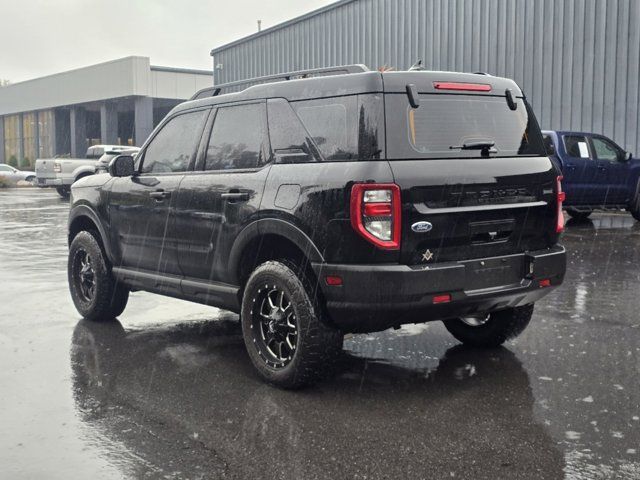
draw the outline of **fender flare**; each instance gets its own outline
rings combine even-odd
[[[86,176],[86,174],[92,175],[95,174],[95,165],[91,166],[85,165],[78,167],[74,170],[72,174],[73,178],[73,183],[78,180],[80,176]]]
[[[85,217],[92,221],[96,226],[106,253],[108,259],[111,263],[113,259],[109,237],[106,233],[97,213],[90,207],[86,205],[76,205],[71,211],[69,215],[68,226],[68,244],[70,245],[71,241],[70,234],[70,228],[75,220],[81,217]]]
[[[243,252],[249,243],[259,237],[265,235],[275,235],[280,236],[292,242],[306,255],[310,262],[317,263],[323,263],[324,259],[321,253],[308,235],[292,223],[285,220],[272,218],[255,220],[245,227],[238,236],[230,252],[228,264],[228,271],[234,283],[239,285],[239,280],[237,274]]]

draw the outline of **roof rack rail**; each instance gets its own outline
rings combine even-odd
[[[295,71],[291,72],[277,74],[230,82],[205,88],[200,90],[193,95],[189,100],[195,100],[219,95],[223,89],[227,89],[244,85],[268,83],[280,81],[284,81],[309,77],[317,75],[337,75],[344,74],[361,73],[370,71],[365,65],[359,64],[350,64],[352,65],[337,66]]]

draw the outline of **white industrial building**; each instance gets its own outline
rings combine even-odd
[[[100,143],[106,144],[141,145],[153,129],[172,107],[192,96],[198,90],[212,85],[212,73],[208,71],[152,66],[148,57],[132,56],[116,60],[0,87],[0,163],[12,163],[20,167],[33,165],[36,158],[51,157],[57,155],[83,156],[88,146]]]

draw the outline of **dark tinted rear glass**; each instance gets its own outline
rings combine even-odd
[[[219,108],[216,115],[207,150],[205,165],[205,170],[219,170],[257,168],[265,162],[266,123],[266,113],[264,103],[241,105]]]
[[[357,144],[358,136],[357,96],[343,97],[296,102],[292,104],[298,116],[311,136],[325,160],[349,160],[358,158],[358,148]]]
[[[490,141],[495,143],[495,152],[490,156],[546,155],[538,125],[530,110],[523,100],[518,97],[516,110],[511,110],[503,96],[469,95],[421,95],[419,109],[410,108],[406,95],[389,94],[387,98],[387,122],[388,158],[465,158],[482,156],[480,149],[466,150],[458,148],[466,144]]]
[[[308,133],[324,161],[345,161],[378,159],[382,157],[384,150],[384,109],[382,96],[377,94],[364,94],[302,101],[291,102],[292,106],[305,129]]]

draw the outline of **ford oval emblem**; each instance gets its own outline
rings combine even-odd
[[[422,221],[414,223],[411,227],[411,228],[414,232],[421,233],[425,233],[431,231],[433,227],[431,223],[429,222],[423,221]]]

